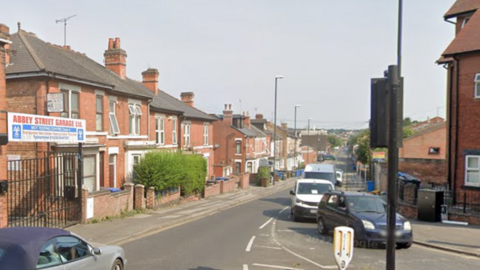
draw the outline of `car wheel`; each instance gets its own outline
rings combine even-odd
[[[317,224],[317,228],[319,233],[323,235],[327,234],[328,233],[328,229],[325,224],[324,220],[321,218],[319,218]]]
[[[123,264],[121,260],[120,259],[116,259],[113,264],[111,270],[123,270]]]
[[[405,243],[398,243],[397,246],[402,249],[407,249],[411,247],[412,243],[413,242],[409,242]]]

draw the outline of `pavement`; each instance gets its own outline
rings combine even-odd
[[[79,224],[65,229],[80,235],[93,244],[114,245],[120,245],[141,238],[199,219],[212,215],[219,212],[283,190],[293,187],[294,177],[266,187],[251,186],[244,190],[239,190],[196,201],[183,203],[170,207],[163,207],[153,210],[147,210],[143,213],[124,218],[115,218],[110,220],[87,224]],[[414,244],[470,256],[480,257],[480,226],[436,223],[411,220],[413,228]]]

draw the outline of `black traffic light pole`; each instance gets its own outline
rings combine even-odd
[[[387,215],[387,252],[386,256],[387,270],[395,270],[395,255],[396,241],[395,237],[396,219],[397,195],[398,156],[398,149],[400,142],[398,131],[401,130],[401,125],[399,107],[402,106],[401,98],[400,81],[398,75],[398,66],[394,65],[390,65],[388,71],[388,77],[389,105],[388,146],[388,168]]]

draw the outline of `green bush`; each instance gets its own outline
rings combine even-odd
[[[269,166],[260,166],[258,169],[258,171],[255,180],[256,185],[259,186],[261,185],[261,179],[263,178],[267,178],[267,183],[271,182],[270,181],[270,175],[271,167]]]
[[[143,184],[146,188],[150,187],[154,187],[157,192],[166,189],[181,186],[181,195],[187,195],[197,192],[203,192],[205,184],[206,170],[206,162],[203,157],[196,155],[184,155],[179,151],[175,152],[167,151],[153,151],[145,154],[138,164],[133,167],[135,184]]]

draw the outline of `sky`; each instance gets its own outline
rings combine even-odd
[[[66,21],[66,42],[73,50],[84,53],[97,62],[103,64],[103,54],[107,47],[109,38],[120,37],[122,47],[127,53],[127,77],[142,81],[141,73],[149,68],[156,68],[160,71],[159,88],[179,99],[181,92],[194,92],[196,107],[208,113],[222,114],[225,104],[232,104],[233,113],[248,112],[252,118],[259,113],[273,122],[275,108],[275,76],[284,75],[283,79],[277,80],[277,123],[286,122],[291,127],[304,128],[310,123],[310,128],[335,128],[354,129],[367,128],[370,115],[370,78],[383,77],[383,71],[397,63],[398,0],[151,0],[133,1],[17,0],[4,3],[9,12],[2,12],[0,22],[9,26],[11,33],[17,32],[17,22],[21,22],[21,29],[33,33],[46,42],[63,45],[65,24],[56,20],[74,16]],[[446,69],[435,63],[454,37],[454,25],[444,21],[443,16],[456,0],[403,0],[402,49],[402,74],[404,78],[404,116],[420,121],[437,116],[446,117]],[[295,118],[295,105],[299,106]]]

